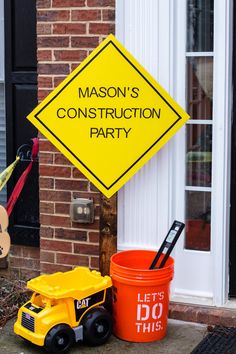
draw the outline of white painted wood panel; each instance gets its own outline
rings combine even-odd
[[[165,147],[154,156],[119,192],[118,221],[119,228],[118,249],[137,248],[146,248],[157,249],[159,246],[171,220],[171,211],[169,207],[169,203],[171,198],[170,163],[170,152],[172,143],[168,143]],[[172,56],[170,43],[171,19],[172,16],[169,1],[148,0],[144,2],[143,0],[121,1],[117,1],[117,29],[116,36],[139,61],[159,82],[167,91],[171,91],[170,83],[171,67],[171,58]],[[163,32],[165,32],[165,37],[169,40],[163,40]]]

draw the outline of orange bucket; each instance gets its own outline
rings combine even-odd
[[[112,278],[113,286],[113,332],[119,338],[127,341],[138,342],[148,342],[162,339],[166,335],[168,314],[170,281],[172,280],[174,272],[174,261],[172,257],[169,257],[163,269],[148,270],[156,254],[156,251],[140,250],[132,250],[130,251],[125,251],[115,254],[111,257],[110,274]]]

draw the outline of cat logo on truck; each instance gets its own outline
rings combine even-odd
[[[14,332],[18,335],[37,345],[45,348],[49,353],[56,354],[66,353],[71,347],[73,343],[82,340],[92,345],[99,345],[105,343],[111,335],[112,327],[112,319],[110,313],[101,305],[105,302],[107,289],[113,285],[110,276],[102,276],[98,271],[91,271],[85,267],[78,267],[73,270],[63,273],[59,272],[51,275],[43,275],[28,281],[27,286],[33,293],[31,299],[19,309],[17,320],[14,325]]]

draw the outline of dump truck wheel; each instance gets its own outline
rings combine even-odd
[[[62,324],[54,327],[49,331],[45,339],[45,343],[44,348],[45,346],[46,351],[52,354],[62,354],[67,353],[73,344],[74,342],[74,333],[72,329],[67,325]]]
[[[81,324],[83,325],[83,338],[85,342],[91,345],[100,345],[105,343],[109,338],[111,334],[112,330],[112,318],[109,312],[103,308],[95,308],[88,312],[83,319]]]

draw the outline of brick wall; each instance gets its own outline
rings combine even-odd
[[[15,245],[11,245],[10,253],[7,258],[0,259],[0,276],[6,276],[12,278],[25,279],[27,280],[31,278],[39,275],[40,261],[39,262],[40,256],[40,252],[39,248],[23,246]]]
[[[40,263],[42,272],[51,272],[70,269],[76,265],[82,265],[94,268],[99,268],[99,225],[100,193],[50,142],[40,135],[40,220],[41,226]],[[70,73],[74,70],[109,33],[114,33],[115,0],[37,0],[37,21],[38,93],[39,102],[43,99]],[[73,197],[84,197],[93,198],[96,206],[95,223],[87,225],[71,222],[69,215],[69,206]]]

